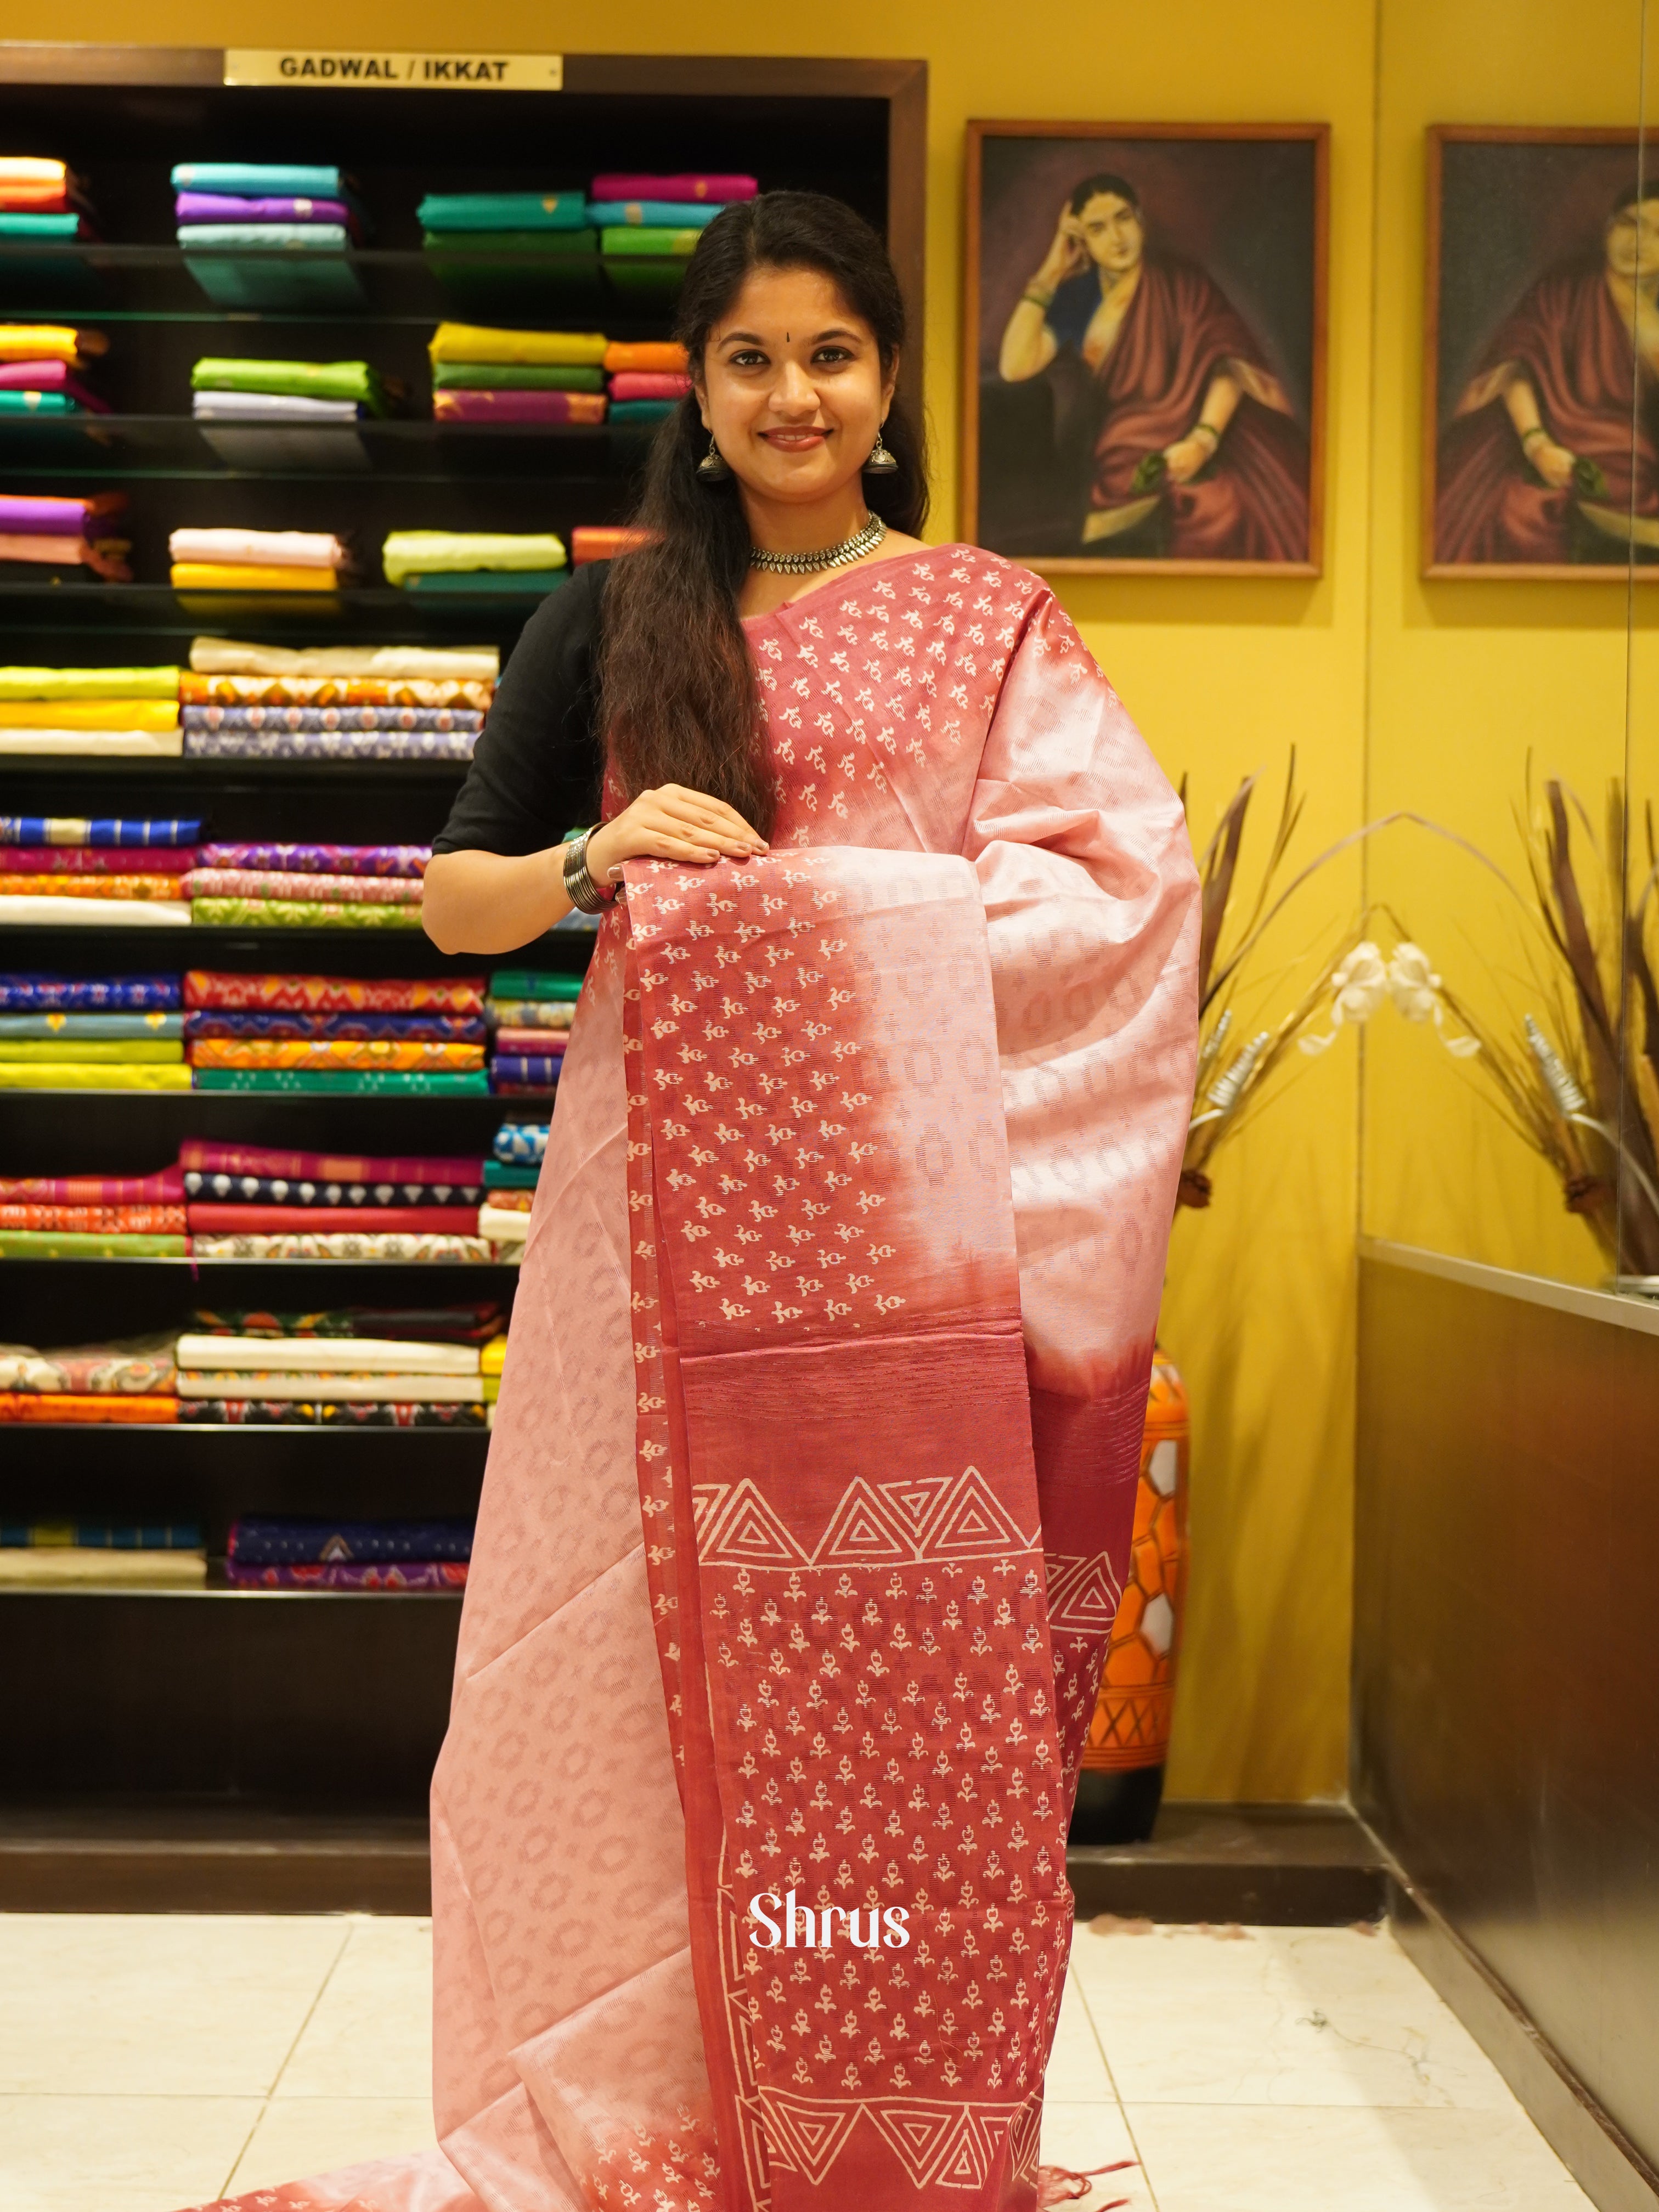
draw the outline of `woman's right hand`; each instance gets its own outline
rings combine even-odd
[[[1056,289],[1063,283],[1084,272],[1090,264],[1079,220],[1067,208],[1062,210],[1054,237],[1032,283],[1048,289]]]
[[[724,856],[742,860],[769,851],[768,844],[733,808],[718,799],[673,784],[641,793],[623,811],[592,833],[587,845],[586,865],[594,882],[605,882],[628,859],[647,857],[707,866]]]

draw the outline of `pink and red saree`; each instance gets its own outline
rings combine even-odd
[[[784,795],[769,856],[706,872],[630,863],[578,1007],[528,1238],[464,1613],[451,1726],[432,1789],[439,2151],[240,2199],[292,2212],[801,2212],[854,2203],[915,2212],[1032,2212],[1042,2086],[1071,1935],[1064,1844],[1081,1748],[1127,1557],[1152,1335],[1194,1066],[1197,886],[1180,806],[1071,623],[1035,576],[957,545],[858,568],[749,626]]]

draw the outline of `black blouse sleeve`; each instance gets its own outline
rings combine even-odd
[[[467,773],[443,830],[432,842],[434,853],[476,849],[511,856],[538,851],[557,843],[568,830],[598,820],[603,759],[597,728],[595,663],[606,564],[584,564],[531,616],[503,671]]]

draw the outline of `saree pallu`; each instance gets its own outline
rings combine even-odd
[[[482,1012],[485,988],[483,978],[372,979],[282,974],[250,974],[191,970],[182,979],[183,1004],[186,1007],[311,1012],[328,1013],[422,1012],[475,1017]],[[177,995],[167,1004],[179,1005]]]
[[[389,905],[420,903],[422,896],[422,878],[380,875],[326,875],[301,871],[272,871],[204,866],[191,871],[185,879],[185,889],[192,898],[221,897]]]
[[[255,927],[420,929],[420,906],[404,904],[381,906],[313,899],[289,900],[252,896],[215,896],[193,899],[188,914],[198,926],[214,927]]]
[[[1179,803],[1046,586],[977,549],[944,546],[854,570],[747,628],[781,793],[769,856],[703,872],[629,863],[627,902],[608,912],[576,1016],[523,1261],[460,1632],[451,1723],[433,1784],[436,2155],[372,2162],[275,2193],[275,2205],[420,2212],[805,2212],[860,2203],[896,2212],[1036,2212],[1041,2091],[1072,1926],[1063,1852],[1080,1753],[1128,1553],[1147,1373],[1195,1061],[1198,887]],[[787,1964],[772,1957],[791,1891],[809,1923]]]

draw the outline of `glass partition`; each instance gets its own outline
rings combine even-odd
[[[1636,930],[1624,918],[1647,870],[1646,808],[1659,794],[1659,418],[1652,395],[1659,349],[1659,202],[1643,199],[1642,0],[1541,0],[1518,15],[1504,0],[1382,0],[1367,784],[1366,913],[1388,978],[1364,1030],[1363,1226],[1373,1235],[1576,1283],[1659,1273],[1659,1083],[1629,1051]],[[1638,1075],[1655,1103],[1653,1133],[1632,1106]],[[1623,866],[1626,816],[1632,822],[1630,886]]]

